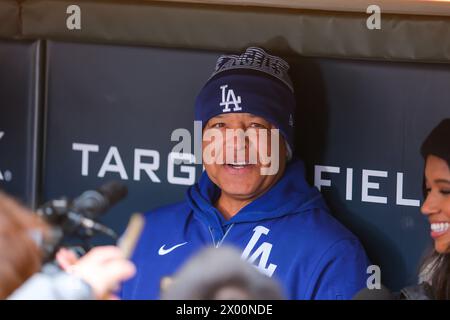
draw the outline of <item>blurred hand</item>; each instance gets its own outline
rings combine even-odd
[[[61,248],[57,253],[56,256],[56,260],[61,268],[65,271],[67,271],[71,266],[77,262],[79,258],[77,256],[74,252],[65,248]]]
[[[135,267],[131,262],[125,259],[120,248],[113,246],[100,246],[92,249],[85,255],[78,259],[76,255],[71,251],[66,249],[61,249],[57,254],[56,258],[62,269],[82,279],[90,285],[97,299],[117,299],[117,297],[109,295],[111,292],[117,290],[121,282],[127,280],[135,274]]]

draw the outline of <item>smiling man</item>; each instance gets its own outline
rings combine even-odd
[[[279,281],[288,299],[349,299],[366,285],[368,260],[357,238],[332,217],[320,193],[306,182],[303,163],[293,156],[293,138],[295,102],[292,83],[288,75],[289,66],[283,59],[268,54],[260,48],[250,47],[240,55],[226,55],[219,58],[214,72],[197,97],[195,108],[195,118],[203,123],[203,160],[205,171],[198,182],[188,189],[185,201],[146,213],[146,225],[133,257],[137,270],[136,276],[123,285],[121,295],[122,299],[156,299],[160,297],[162,280],[173,275],[194,253],[207,246],[220,247],[223,243],[240,249],[242,259],[252,264],[262,273]]]

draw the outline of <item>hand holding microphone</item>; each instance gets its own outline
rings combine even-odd
[[[93,291],[94,295],[97,299],[118,299],[110,293],[116,291],[121,283],[134,275],[136,271],[134,266],[131,262],[127,260],[131,257],[144,225],[144,220],[141,214],[134,214],[131,218],[127,228],[123,236],[118,242],[118,247],[112,246],[107,246],[97,247],[93,249],[80,259],[71,251],[66,249],[61,249],[57,254],[56,258],[62,269],[82,279],[90,285]]]
[[[135,266],[128,260],[132,253],[144,224],[144,220],[141,214],[134,214],[131,219],[126,231],[118,242],[118,246],[104,246],[96,247],[80,258],[73,252],[65,248],[60,249],[56,255],[56,260],[63,270],[83,280],[89,284],[96,299],[115,299],[118,298],[110,294],[119,288],[120,283],[135,275]],[[75,234],[84,237],[93,236],[95,231],[108,235],[117,240],[116,232],[94,220],[127,195],[127,187],[117,182],[110,182],[95,190],[88,190],[72,201],[65,198],[51,201],[46,204],[38,210],[38,214],[54,227],[62,231],[61,235],[53,249],[54,252],[62,243],[62,236]]]
[[[113,246],[100,246],[92,249],[85,255],[78,259],[76,255],[71,251],[66,249],[61,249],[58,253],[56,258],[61,267],[67,272],[83,280],[90,285],[96,299],[118,299],[110,293],[118,290],[120,283],[132,277],[135,273],[135,269],[134,264],[127,260],[120,248]]]
[[[44,253],[44,262],[52,261],[57,251],[63,244],[66,237],[75,237],[83,241],[83,247],[86,252],[90,249],[89,241],[91,237],[99,233],[106,235],[117,240],[117,234],[110,228],[96,221],[98,217],[105,212],[116,203],[126,197],[128,191],[126,186],[118,182],[113,181],[105,184],[96,190],[90,190],[85,192],[73,200],[71,200],[65,197],[47,202],[37,210],[37,214],[52,227],[48,237],[42,246]]]

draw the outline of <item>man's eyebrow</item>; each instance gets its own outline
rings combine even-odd
[[[436,178],[435,183],[442,183],[449,184],[450,186],[450,180],[442,179],[437,179]]]

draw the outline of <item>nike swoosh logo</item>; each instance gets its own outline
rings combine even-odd
[[[179,247],[183,246],[184,245],[188,243],[186,242],[184,242],[171,247],[167,249],[164,249],[165,245],[161,246],[158,252],[159,255],[165,255],[171,252]]]

